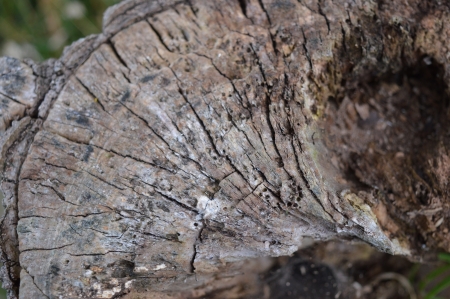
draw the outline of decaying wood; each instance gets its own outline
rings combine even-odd
[[[2,280],[12,298],[137,298],[156,296],[198,297],[221,288],[242,284],[257,286],[257,274],[270,268],[270,257],[289,255],[315,240],[360,239],[383,251],[422,260],[439,250],[450,251],[448,235],[449,190],[448,177],[450,173],[448,121],[449,49],[450,27],[448,2],[428,1],[279,0],[161,1],[129,0],[107,10],[102,34],[83,39],[66,49],[61,59],[38,64],[3,57],[0,62],[2,188],[6,212],[1,224]],[[234,277],[237,268],[254,274]],[[249,286],[240,296],[261,291]],[[256,257],[268,262],[245,262]]]

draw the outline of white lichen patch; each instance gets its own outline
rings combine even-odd
[[[210,199],[207,197],[203,195],[199,197],[197,203],[197,209],[201,211],[205,210]]]
[[[129,280],[131,281],[127,281],[124,286],[125,286],[126,290],[127,289],[131,288],[132,284],[134,281],[135,280]]]
[[[91,277],[93,273],[93,271],[92,270],[88,270],[84,273],[84,277]]]
[[[341,197],[345,199],[354,209],[354,214],[351,218],[351,221],[361,226],[364,230],[365,235],[368,237],[366,241],[370,242],[379,248],[383,248],[390,251],[393,254],[399,254],[406,255],[410,253],[408,249],[408,244],[402,244],[398,239],[391,240],[386,236],[383,230],[379,225],[378,220],[376,216],[369,205],[367,204],[357,195],[348,190],[343,190],[341,193]]]
[[[211,218],[221,211],[223,208],[223,206],[221,201],[216,199],[217,200],[210,200],[207,205],[205,210],[204,211],[204,218]]]
[[[92,285],[92,288],[97,291],[97,297],[100,298],[108,298],[108,299],[113,297],[117,294],[121,292],[121,290],[122,290],[120,286],[117,286],[111,289],[103,290],[102,289],[102,285],[99,283],[97,282]]]
[[[159,265],[158,265],[154,268],[151,270],[157,270],[155,271],[165,269],[167,267],[164,263]]]
[[[102,298],[112,298],[115,294],[116,292],[113,290],[117,288],[115,288],[112,290],[106,290],[101,293],[99,297]]]
[[[133,271],[137,273],[140,273],[149,271],[149,269],[147,267],[143,266],[138,266],[140,267],[135,267]]]

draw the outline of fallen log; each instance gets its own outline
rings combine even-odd
[[[2,192],[6,211],[1,223],[2,280],[11,298],[133,298],[137,295],[199,297],[225,286],[248,285],[242,296],[259,292],[256,276],[271,267],[266,257],[288,256],[313,242],[335,239],[363,241],[387,253],[406,256],[419,261],[430,259],[438,251],[450,251],[448,235],[449,191],[449,47],[450,26],[448,1],[320,1],[316,0],[164,1],[128,0],[111,8],[105,13],[103,33],[80,40],[66,49],[60,59],[39,63],[0,58]],[[234,277],[238,269],[247,274]]]

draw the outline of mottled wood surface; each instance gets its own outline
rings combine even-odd
[[[69,47],[60,59],[39,65],[7,58],[0,60],[0,83],[3,177],[2,189],[5,195],[6,215],[2,222],[3,279],[11,298],[113,298],[121,295],[129,299],[156,293],[203,295],[206,291],[193,292],[222,279],[218,273],[233,273],[238,268],[265,271],[271,262],[243,265],[246,259],[290,255],[313,240],[341,239],[360,239],[386,252],[424,258],[429,250],[450,249],[446,234],[429,234],[422,224],[427,221],[435,225],[436,213],[448,213],[446,178],[449,174],[446,134],[437,134],[440,166],[425,165],[427,176],[440,181],[426,193],[426,210],[439,209],[417,218],[406,213],[418,210],[404,193],[420,179],[412,176],[399,183],[404,189],[386,187],[377,172],[349,162],[345,138],[330,146],[343,129],[330,126],[333,102],[353,101],[349,91],[422,63],[439,65],[444,93],[448,82],[448,6],[425,1],[397,1],[382,4],[366,1],[256,1],[135,1],[123,1],[105,14],[103,34],[86,38]],[[356,104],[344,111],[343,121],[350,128],[352,119],[369,119],[368,106]],[[363,140],[363,152],[372,141],[357,137],[353,144]],[[391,192],[402,206],[388,200]],[[390,165],[391,160],[384,159],[381,165]],[[449,226],[445,219],[439,230]]]

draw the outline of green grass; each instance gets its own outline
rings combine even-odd
[[[420,282],[419,287],[419,291],[424,295],[423,299],[441,299],[437,296],[450,287],[450,254],[446,253],[442,253],[438,255],[439,259],[443,264],[427,274],[425,278]]]
[[[100,32],[103,13],[107,7],[119,2],[118,0],[14,0],[0,0],[0,47],[5,53],[5,47],[16,45],[23,49],[27,49],[31,54],[35,53],[32,58],[41,60],[53,57],[59,57],[64,47],[81,38],[91,34]],[[8,51],[10,55],[15,53],[20,54],[19,48],[17,51]]]
[[[6,299],[6,291],[4,289],[0,288],[0,299]]]

